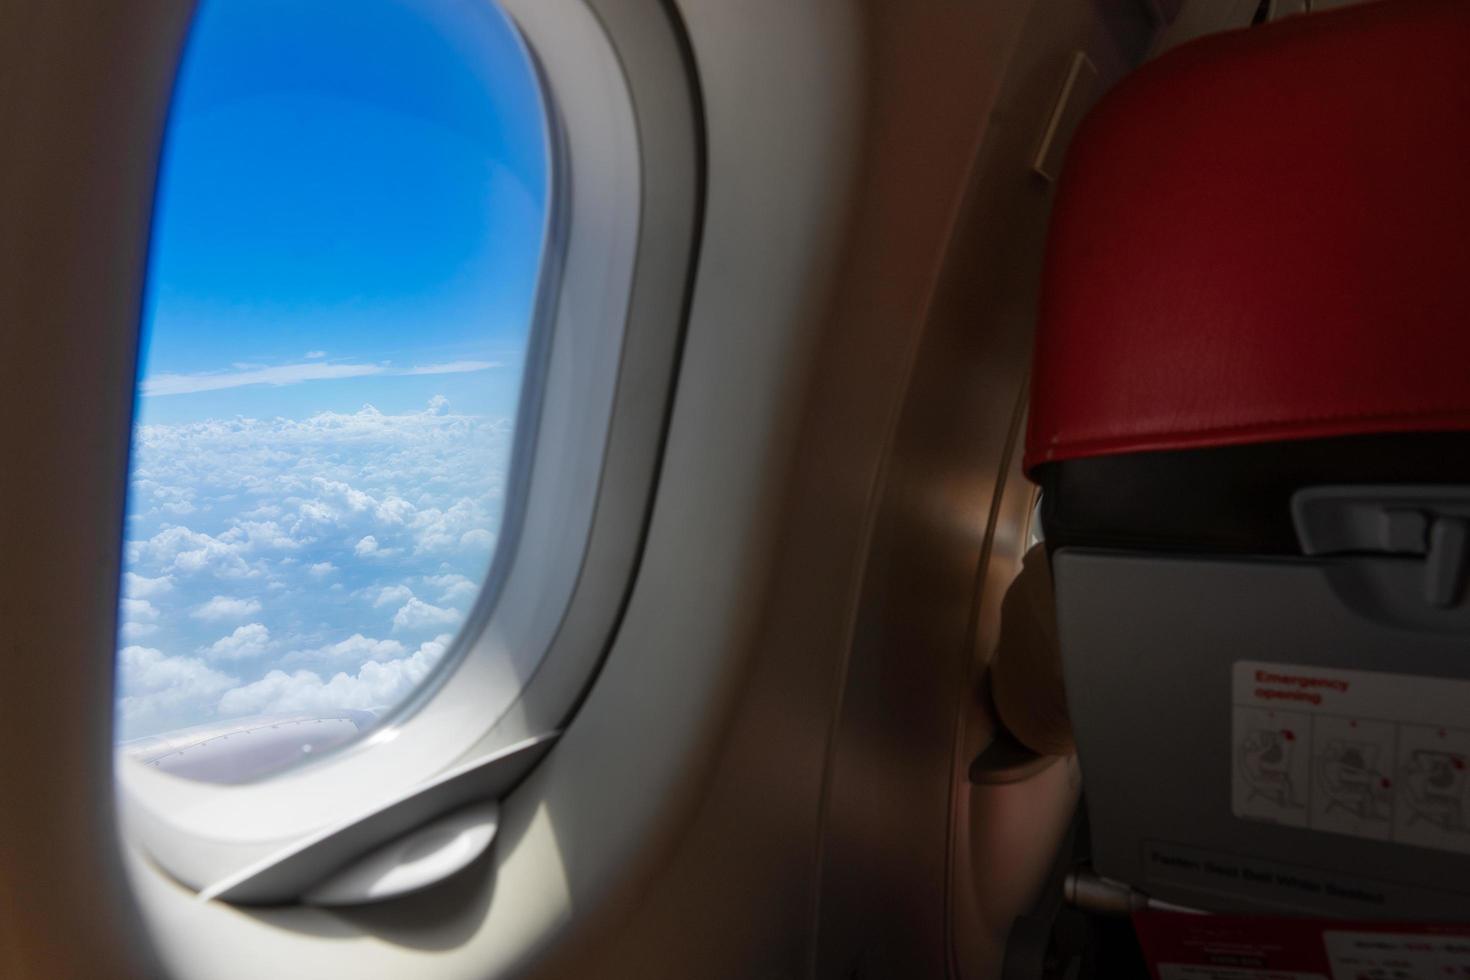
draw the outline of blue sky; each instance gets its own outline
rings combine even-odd
[[[507,20],[482,0],[203,0],[188,44],[168,128],[153,229],[129,503],[120,650],[119,737],[125,739],[243,714],[385,707],[404,696],[441,655],[473,599],[493,551],[545,225],[548,172],[545,114],[532,66]]]
[[[492,7],[472,0],[291,0],[204,0],[188,45],[170,122],[156,219],[146,325],[146,377],[157,391],[188,390],[188,377],[315,362],[316,374],[329,378],[353,366],[383,369],[365,381],[329,381],[323,386],[215,388],[198,396],[148,399],[142,407],[149,421],[182,421],[222,414],[356,409],[365,393],[384,411],[417,406],[449,384],[458,400],[492,390],[479,382],[398,374],[415,368],[458,363],[519,363],[538,265],[547,186],[543,113],[536,84],[518,40]]]

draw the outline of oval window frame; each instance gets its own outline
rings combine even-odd
[[[482,694],[494,675],[482,628],[460,663],[442,672],[437,689],[407,706],[390,725],[337,753],[256,783],[228,786],[188,782],[118,759],[119,804],[128,836],[180,881],[200,889],[318,829],[452,768],[556,731],[573,710],[610,641],[636,566],[662,445],[701,219],[703,157],[696,82],[687,61],[681,67],[689,88],[648,112],[636,113],[617,50],[593,7],[582,0],[500,0],[543,72],[543,90],[561,138],[550,157],[566,166],[552,207],[568,202],[560,277],[541,280],[556,298],[536,446],[527,470],[527,523],[513,551],[500,601],[486,612],[486,630],[517,593],[511,592],[522,556],[538,540],[531,521],[539,506],[564,547],[555,560],[541,553],[539,565],[559,572],[557,595],[538,594],[542,656],[518,695],[497,717],[486,711]],[[552,509],[536,488],[567,472],[588,520],[580,530]]]

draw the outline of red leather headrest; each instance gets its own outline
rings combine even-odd
[[[1095,109],[1076,135],[1058,191],[1046,261],[1025,463],[1027,471],[1051,461],[1095,455],[1368,433],[1470,429],[1470,0],[1388,0],[1206,38],[1174,50],[1131,75]]]

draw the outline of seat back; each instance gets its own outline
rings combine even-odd
[[[1461,0],[1387,0],[1204,39],[1173,50],[1125,80],[1090,115],[1072,145],[1053,217],[1037,343],[1025,466],[1043,489],[1043,522],[1052,555],[1067,695],[1086,786],[1096,870],[1171,902],[1211,909],[1439,919],[1470,916],[1470,835],[1466,779],[1434,790],[1432,772],[1462,772],[1470,756],[1470,309],[1470,8]]]

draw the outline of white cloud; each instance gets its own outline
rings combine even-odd
[[[200,704],[212,705],[216,697],[239,683],[238,679],[214,670],[198,659],[168,656],[157,649],[133,645],[122,648],[118,656],[119,710],[122,738],[130,738],[137,734],[196,723],[201,720]]]
[[[219,536],[219,540],[229,545],[236,547],[237,551],[251,552],[264,549],[275,550],[293,550],[299,548],[303,543],[290,535],[275,521],[246,521],[232,527]]]
[[[123,579],[123,591],[125,595],[137,598],[148,598],[155,597],[169,591],[173,588],[173,580],[171,576],[161,576],[154,578],[145,577],[132,572],[125,572]]]
[[[381,522],[394,525],[401,525],[412,515],[415,509],[411,503],[401,497],[391,496],[378,504],[375,510],[375,517]]]
[[[309,351],[304,362],[273,365],[262,365],[240,362],[233,365],[230,371],[155,374],[144,379],[140,386],[140,393],[146,397],[188,394],[256,385],[284,386],[322,380],[332,380],[386,374],[399,376],[471,373],[502,367],[500,361],[464,360],[424,365],[393,370],[381,364],[343,363],[328,363],[324,361],[326,351]]]
[[[374,536],[369,535],[360,539],[354,548],[354,553],[361,558],[372,554],[378,551],[378,542]]]
[[[196,492],[192,487],[161,483],[145,479],[134,479],[134,490],[144,490],[152,508],[142,516],[147,516],[157,512],[163,512],[177,517],[190,515],[196,512],[197,508],[194,503]]]
[[[389,415],[367,404],[354,413],[324,412],[303,419],[242,417],[139,427],[135,432],[124,597],[149,603],[132,607],[142,618],[121,615],[124,644],[163,651],[194,651],[183,657],[170,657],[180,678],[211,669],[241,675],[231,687],[262,682],[273,670],[287,679],[304,672],[325,692],[384,691],[392,680],[422,675],[411,652],[421,638],[455,630],[471,600],[499,521],[513,429],[512,421],[457,413],[446,399],[436,396],[419,410]],[[203,683],[168,700],[166,710],[140,705],[120,729],[130,736],[213,720],[223,691]],[[246,604],[230,615],[207,620],[188,615],[220,599]],[[367,537],[377,544],[370,560],[355,553]],[[185,527],[175,515],[193,509]],[[260,628],[237,635],[240,624]],[[393,703],[386,695],[371,708]]]
[[[158,621],[160,611],[146,599],[124,598],[120,602],[119,612],[122,620],[119,629],[120,638],[125,641],[134,641],[157,633],[159,629]]]
[[[409,523],[416,536],[415,550],[420,553],[453,551],[462,549],[488,551],[493,545],[496,536],[484,526],[493,522],[483,504],[473,498],[462,497],[445,509],[434,507],[421,508]]]
[[[259,600],[216,595],[195,609],[190,615],[195,618],[210,621],[225,619],[242,619],[260,612],[262,607]]]
[[[339,518],[339,512],[334,508],[318,500],[308,500],[299,505],[297,515],[299,519],[296,526],[299,530],[304,523],[323,524],[335,524]]]
[[[233,578],[251,577],[260,573],[243,559],[235,546],[205,533],[197,532],[182,526],[166,526],[147,541],[131,543],[129,547],[129,559],[138,562],[151,562],[168,571],[186,573],[212,572],[220,577]]]
[[[283,658],[282,664],[321,662],[357,667],[369,661],[383,662],[403,656],[407,649],[399,641],[390,639],[373,639],[358,633],[342,641],[311,650],[299,651]]]
[[[463,360],[457,361],[413,367],[401,373],[408,375],[429,375],[477,372],[501,367],[503,363],[492,361]]]
[[[489,551],[493,548],[496,538],[494,533],[484,528],[474,528],[462,534],[459,539],[459,544],[462,549],[470,550]]]
[[[508,459],[512,429],[510,420],[489,420],[451,413],[445,400],[437,395],[423,411],[387,416],[368,404],[356,413],[320,413],[304,420],[235,418],[174,425],[146,425],[137,430],[134,478],[135,514],[161,508],[160,495],[179,494],[216,501],[229,494],[245,494],[238,520],[281,520],[284,531],[290,530],[280,505],[288,503],[293,513],[303,503],[318,502],[335,510],[373,510],[379,520],[404,520],[419,507],[445,508],[462,499],[479,500],[498,497]]]
[[[315,359],[324,358],[326,355],[326,351],[320,350],[307,351],[304,356],[308,359]]]
[[[124,619],[132,621],[155,621],[158,616],[158,611],[147,599],[123,598],[120,603],[120,611]]]
[[[424,581],[428,584],[442,590],[438,601],[451,604],[472,597],[478,593],[479,585],[462,574],[444,574],[432,576],[426,576]]]
[[[399,584],[382,588],[373,602],[374,608],[392,604],[398,604],[414,597],[412,590],[406,585]]]
[[[127,646],[118,654],[119,682],[125,695],[150,693],[170,689],[180,679],[189,680],[194,687],[201,678],[207,682],[204,686],[211,689],[222,689],[236,682],[212,670],[201,662],[192,658],[170,657],[155,649],[138,646]]]
[[[315,476],[311,481],[313,487],[325,496],[341,500],[350,511],[359,513],[376,506],[376,502],[372,496],[357,489],[342,481],[334,481]]]
[[[314,671],[300,670],[290,673],[278,669],[272,670],[259,680],[231,690],[219,700],[219,714],[226,716],[295,712],[324,715],[347,709],[371,709],[392,706],[412,692],[441,658],[450,640],[448,634],[424,643],[409,657],[382,662],[368,661],[354,674],[339,672],[326,681]]]
[[[412,631],[458,625],[462,617],[461,613],[455,610],[438,607],[414,597],[405,603],[393,616],[393,631],[407,630]]]
[[[266,652],[270,646],[270,634],[268,628],[259,623],[250,623],[236,628],[230,635],[220,638],[202,652],[211,660],[239,660],[258,656]]]
[[[139,391],[145,397],[185,394],[255,385],[291,385],[310,381],[349,378],[383,373],[384,368],[378,365],[360,364],[327,364],[320,361],[262,367],[249,366],[229,372],[210,372],[179,374],[158,374],[144,379]]]

